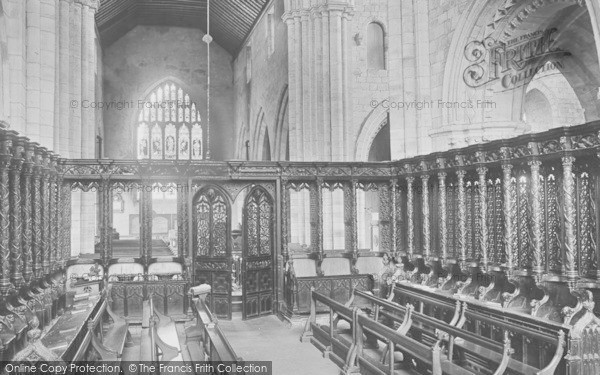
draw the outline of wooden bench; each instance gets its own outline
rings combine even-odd
[[[512,337],[512,347],[515,352],[511,357],[508,363],[508,367],[511,371],[523,374],[543,374],[564,373],[566,365],[563,356],[565,352],[566,337],[571,328],[567,325],[543,320],[529,315],[504,309],[474,300],[466,300],[450,296],[437,294],[431,291],[404,283],[400,283],[394,287],[392,298],[401,303],[409,301],[419,303],[422,310],[431,312],[435,306],[448,305],[450,300],[461,305],[461,315],[459,320],[455,322],[456,328],[466,331],[497,344],[494,349],[466,341],[454,340],[457,352],[460,357],[476,368],[484,367],[489,362],[498,363],[502,362],[502,350],[498,342],[502,341],[505,332],[509,332]],[[537,354],[532,354],[527,348],[538,347]]]
[[[192,363],[207,361],[242,361],[242,357],[238,357],[220,328],[216,319],[206,304],[204,298],[194,298],[191,304],[193,307],[195,318],[195,322],[186,328],[185,332],[186,336],[186,346],[189,358]]]
[[[329,326],[316,324],[316,307],[312,310],[303,335],[303,342],[308,339],[328,357],[341,368],[345,374],[410,374],[429,373],[435,375],[449,374],[460,375],[471,375],[475,373],[463,368],[443,355],[442,339],[437,341],[434,346],[429,346],[402,333],[406,328],[395,330],[374,320],[366,314],[357,306],[350,308],[316,292],[312,291],[311,296],[313,307],[318,303],[329,308]],[[366,338],[370,335],[385,343],[386,349],[381,350],[370,348],[366,344]],[[404,355],[405,369],[398,369],[395,356],[388,354],[394,352],[394,348],[401,348]],[[338,331],[337,324],[341,321],[350,321],[351,333],[349,338],[346,330]],[[405,315],[403,326],[411,326],[410,312]],[[388,359],[386,365],[384,359],[387,354]]]
[[[154,315],[155,310],[153,304],[152,299],[143,300],[141,337],[140,352],[140,361],[156,362],[157,361],[166,362],[174,360],[180,355],[179,349],[164,342],[157,332],[158,318]]]
[[[104,301],[99,314],[88,322],[88,330],[93,333],[91,338],[91,344],[98,353],[103,361],[119,361],[121,360],[126,343],[131,343],[131,336],[129,330],[129,323],[123,318],[114,313],[107,302],[108,301]],[[104,317],[104,313],[108,314],[113,323],[104,335],[102,324]],[[93,332],[98,331],[98,335]]]
[[[490,362],[486,356],[482,355],[477,358],[481,365],[477,366],[469,362],[467,367],[471,370],[483,374],[503,374],[511,360],[512,351],[508,334],[503,336],[502,344],[487,338],[479,336],[471,332],[455,327],[465,315],[461,313],[461,304],[457,302],[454,317],[451,322],[445,322],[413,310],[412,304],[404,307],[389,301],[381,299],[360,291],[355,291],[354,295],[371,303],[376,311],[375,320],[380,316],[386,317],[389,322],[395,323],[399,331],[430,347],[442,341],[447,349],[447,358],[454,359],[454,349],[456,341],[487,351],[491,351],[497,354],[496,361]],[[458,363],[467,363],[464,357],[458,357]]]

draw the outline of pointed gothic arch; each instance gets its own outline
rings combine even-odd
[[[205,128],[200,111],[197,105],[191,98],[183,84],[174,78],[167,78],[154,85],[152,89],[146,92],[143,100],[139,102],[139,110],[137,114],[134,139],[137,159],[168,160],[205,160],[208,151],[205,146],[208,142]]]

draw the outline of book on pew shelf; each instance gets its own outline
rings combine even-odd
[[[46,347],[49,349],[53,351],[55,351],[61,349],[67,348],[69,344],[65,341],[61,341],[54,343],[51,345]]]
[[[59,330],[60,335],[61,334],[65,334],[77,331],[78,327],[71,327],[73,328],[63,329]]]

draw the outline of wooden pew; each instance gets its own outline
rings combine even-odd
[[[384,374],[429,373],[435,375],[449,374],[458,375],[471,375],[475,373],[461,367],[444,356],[442,352],[442,341],[438,340],[433,347],[424,344],[399,332],[387,327],[371,318],[357,307],[350,308],[312,290],[311,296],[313,308],[303,335],[303,342],[310,338],[311,342],[342,369],[344,374]],[[369,349],[366,345],[366,338],[371,335],[386,343],[387,353],[393,353],[394,348],[401,348],[405,359],[405,364],[417,364],[415,368],[410,368],[403,370],[397,369],[395,355],[390,355],[386,366],[381,358],[386,355],[386,351],[379,351],[375,349]],[[317,302],[329,309],[330,326],[322,326],[316,323],[316,306]],[[350,342],[346,332],[337,330],[336,325],[340,320],[351,321],[352,332]],[[405,315],[404,325],[411,325],[410,313]]]
[[[478,362],[468,361],[469,368],[482,374],[502,374],[511,362],[514,368],[519,368],[520,363],[510,358],[512,351],[508,334],[505,335],[501,344],[495,341],[475,334],[455,326],[464,318],[464,310],[461,314],[461,304],[457,303],[453,320],[448,323],[423,314],[417,311],[411,312],[411,305],[405,307],[360,291],[355,291],[354,296],[369,301],[374,307],[375,311],[400,327],[404,333],[429,346],[433,346],[441,340],[447,346],[448,358],[454,358],[454,352],[455,340],[475,348],[481,348],[482,352],[477,358]],[[488,362],[487,352],[495,353],[494,360]],[[461,357],[458,362],[467,363],[466,359]],[[406,315],[411,315],[407,323]],[[375,321],[379,314],[375,313]],[[492,367],[496,370],[488,370]]]
[[[156,362],[157,361],[166,362],[171,361],[177,358],[179,354],[179,349],[164,342],[157,332],[157,318],[155,317],[152,299],[143,300],[142,323],[140,353],[140,361]]]
[[[201,297],[193,299],[191,304],[193,307],[195,318],[195,323],[185,329],[186,337],[186,346],[191,363],[206,361],[242,361],[242,358],[237,356],[218,324],[217,320],[209,309],[205,302],[206,295]]]
[[[443,304],[447,305],[451,301],[461,303],[461,317],[456,323],[456,327],[496,342],[501,341],[505,331],[512,335],[512,347],[515,352],[511,357],[508,366],[510,370],[522,374],[543,374],[566,373],[566,362],[564,358],[566,338],[572,328],[568,325],[547,321],[525,314],[494,306],[472,299],[467,300],[450,296],[437,294],[433,291],[411,285],[403,282],[396,285],[393,291],[395,300],[401,304],[409,301],[413,304],[416,300],[424,311],[432,311],[433,307]],[[484,365],[477,358],[483,357],[498,364],[501,360],[501,351],[498,347],[494,350],[459,340],[455,340],[457,353],[474,365]]]
[[[103,361],[120,361],[122,357],[123,351],[127,342],[131,343],[131,336],[129,330],[129,323],[124,319],[113,312],[108,303],[104,301],[101,307],[100,313],[95,318],[88,320],[88,330],[93,333],[91,337],[91,344],[98,353]],[[103,332],[102,322],[103,322],[105,312],[112,319],[113,323],[105,334]]]

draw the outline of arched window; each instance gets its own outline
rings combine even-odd
[[[204,160],[204,148],[203,127],[201,123],[201,117],[195,103],[191,102],[189,96],[173,82],[167,82],[159,86],[147,97],[139,114],[137,128],[137,151],[138,159],[199,160]]]
[[[368,68],[371,69],[383,70],[386,69],[385,64],[384,32],[383,28],[380,24],[373,22],[368,25],[367,32],[367,56]]]

